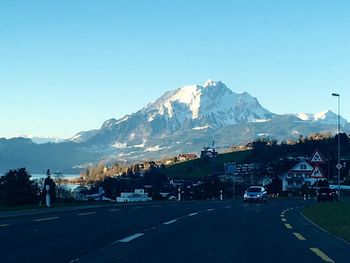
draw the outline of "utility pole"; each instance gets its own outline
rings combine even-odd
[[[340,183],[340,174],[342,166],[341,164],[340,147],[340,94],[334,93],[332,93],[332,97],[333,96],[338,98],[338,163],[336,167],[338,171],[338,198],[340,201],[341,196]]]

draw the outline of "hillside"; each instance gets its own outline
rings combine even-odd
[[[175,164],[168,167],[164,169],[163,173],[169,177],[175,179],[180,178],[184,179],[185,178],[197,178],[206,176],[211,174],[212,165],[210,161],[203,159],[199,158],[199,159],[192,160]],[[245,151],[240,151],[229,153],[219,154],[215,161],[215,171],[222,171],[223,169],[224,163],[231,162],[241,163],[247,159],[253,153],[250,149]]]

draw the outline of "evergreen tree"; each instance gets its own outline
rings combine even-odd
[[[36,203],[38,190],[37,184],[30,180],[31,175],[27,172],[25,168],[19,168],[21,169],[11,170],[4,175],[6,176],[0,177],[0,201],[2,205],[11,206],[30,204]]]

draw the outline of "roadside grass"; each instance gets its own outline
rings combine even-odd
[[[212,167],[210,161],[199,158],[194,160],[182,162],[172,165],[165,168],[164,173],[168,176],[172,178],[183,178],[181,179],[202,177],[210,175]],[[245,151],[240,151],[229,153],[223,154],[219,154],[215,161],[215,171],[223,171],[223,164],[226,162],[233,162],[242,163],[251,153],[250,149]]]
[[[350,242],[350,201],[342,201],[340,202],[333,202],[321,203],[313,206],[305,207],[302,211],[304,215],[315,223],[323,228],[329,232],[346,240]]]

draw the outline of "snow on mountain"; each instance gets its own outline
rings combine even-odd
[[[333,125],[337,124],[338,120],[338,115],[333,112],[330,110],[326,110],[315,114],[307,113],[299,113],[294,115],[301,120],[305,121],[318,122],[324,124],[328,124],[330,125],[335,124]],[[341,125],[343,125],[344,126],[347,122],[347,120],[341,117],[340,119]]]
[[[54,143],[59,143],[65,141],[65,139],[62,139],[54,135],[46,136],[48,137],[42,136],[25,135],[21,135],[20,137],[30,139],[35,143],[37,144]]]
[[[235,93],[229,89],[220,81],[207,80],[203,86],[197,85],[193,85],[185,86],[174,91],[167,92],[160,98],[142,110],[147,115],[147,119],[150,123],[158,116],[162,116],[168,119],[176,119],[178,123],[182,124],[185,120],[191,120],[194,122],[202,122],[202,124],[210,125],[213,121],[216,126],[252,122],[269,119],[274,115],[262,107],[257,100],[246,92],[241,94]]]
[[[301,134],[306,135],[320,131],[326,131],[335,132],[337,115],[330,111],[326,111],[315,114],[308,114],[304,113],[277,115],[262,107],[257,99],[246,92],[242,93],[233,92],[221,81],[208,80],[202,85],[188,85],[165,93],[156,100],[136,112],[117,119],[112,118],[104,122],[100,129],[77,133],[71,140],[92,152],[97,152],[107,158],[118,158],[122,160],[134,161],[142,159],[174,156],[183,152],[198,152],[204,145],[208,145],[214,140],[221,148],[229,147],[235,144],[244,144],[262,136],[269,137],[281,140],[297,138]],[[344,125],[348,125],[345,119],[341,119]]]

